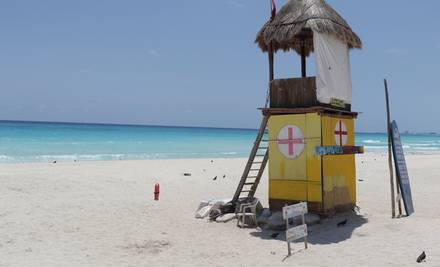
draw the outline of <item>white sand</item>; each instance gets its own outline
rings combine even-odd
[[[360,215],[343,214],[310,228],[310,247],[304,252],[302,243],[293,244],[296,253],[283,261],[287,253],[286,244],[281,238],[273,239],[268,236],[273,232],[262,232],[257,229],[240,229],[235,226],[235,221],[226,224],[212,223],[194,218],[194,212],[200,200],[211,198],[227,198],[232,196],[245,163],[245,159],[215,159],[213,163],[206,159],[194,160],[179,160],[92,162],[45,164],[22,164],[0,165],[0,266],[295,266],[360,266],[415,265],[416,257],[425,249],[428,261],[422,266],[440,266],[440,209],[437,205],[440,200],[440,155],[412,155],[407,157],[416,213],[408,218],[390,220],[389,178],[386,156],[378,154],[370,154],[358,157],[358,178],[365,180],[358,183],[358,204],[361,208]],[[257,195],[267,207],[267,177],[262,182]],[[157,202],[153,201],[153,188],[156,181],[161,183],[161,199]],[[348,217],[347,226],[337,229],[336,222]],[[191,177],[182,176],[184,172],[193,173]],[[219,176],[215,182],[211,179],[215,176]]]

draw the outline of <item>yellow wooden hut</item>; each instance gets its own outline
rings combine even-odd
[[[263,119],[258,136],[233,201],[254,196],[265,166],[269,164],[269,204],[271,210],[279,210],[283,205],[307,201],[309,210],[322,214],[332,214],[340,210],[352,209],[356,204],[356,185],[355,154],[363,152],[361,147],[355,147],[355,128],[354,123],[357,113],[351,111],[352,89],[349,49],[362,47],[361,41],[342,17],[323,0],[290,0],[257,34],[256,42],[263,52],[268,52],[270,89],[266,107],[262,109]],[[280,51],[288,52],[294,51],[300,56],[301,76],[297,78],[279,79],[275,78],[274,63],[274,54]],[[306,59],[314,53],[316,76],[307,76]]]

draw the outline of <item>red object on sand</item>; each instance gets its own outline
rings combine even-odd
[[[156,183],[154,189],[154,200],[158,201],[159,199],[160,190],[160,186],[159,183]]]

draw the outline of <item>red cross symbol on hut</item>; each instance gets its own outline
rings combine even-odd
[[[288,125],[280,129],[277,139],[278,148],[281,153],[286,157],[290,159],[293,159],[300,155],[304,149],[304,136],[300,128],[296,126],[292,125]]]
[[[348,134],[346,126],[340,119],[336,124],[334,134],[335,132],[335,141],[338,146],[343,146],[347,144],[347,140]]]

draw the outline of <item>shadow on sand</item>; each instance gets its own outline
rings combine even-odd
[[[353,213],[342,213],[330,218],[322,219],[320,223],[313,225],[308,228],[308,242],[312,244],[328,244],[337,243],[351,238],[355,229],[368,222],[368,221],[364,216]],[[264,228],[250,233],[253,236],[268,240],[276,240],[285,241],[285,231],[276,231]],[[347,219],[346,225],[338,227],[337,224]],[[299,240],[295,242],[301,243],[304,240]]]

